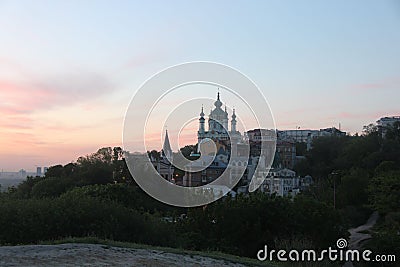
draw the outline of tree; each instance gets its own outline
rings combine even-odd
[[[371,124],[364,126],[363,127],[363,135],[365,136],[375,134],[377,135],[378,133],[378,127],[374,124],[371,123]]]
[[[379,173],[372,179],[368,189],[370,194],[370,199],[372,206],[382,214],[387,214],[391,212],[400,212],[400,171],[390,171],[383,173]]]
[[[60,178],[51,177],[44,179],[35,184],[32,188],[31,195],[34,198],[52,198],[57,197],[64,193],[75,186],[75,185],[74,181],[70,178]]]
[[[391,125],[387,127],[386,126],[385,132],[386,130],[385,137],[385,138],[398,141],[399,143],[400,139],[400,121],[396,121]]]

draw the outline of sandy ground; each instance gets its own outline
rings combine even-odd
[[[240,267],[245,265],[200,256],[175,254],[155,250],[137,249],[124,248],[93,244],[62,244],[60,245],[39,245],[17,246],[6,246],[0,247],[0,266],[97,266],[156,266],[231,266]]]

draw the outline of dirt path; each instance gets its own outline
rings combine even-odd
[[[349,247],[351,249],[360,249],[361,247],[361,243],[366,240],[371,238],[371,235],[367,233],[362,233],[360,232],[367,231],[374,226],[378,218],[379,217],[378,212],[375,211],[370,217],[367,222],[363,225],[347,230],[350,232]]]
[[[375,224],[379,216],[378,212],[374,211],[366,223],[362,225],[355,228],[352,228],[348,230],[350,234],[349,243],[348,248],[352,250],[360,250],[362,247],[362,242],[363,242],[371,238],[371,235],[368,233],[360,233],[362,232],[370,230]],[[345,267],[351,267],[355,266],[349,261],[342,266]]]
[[[167,253],[162,251],[154,250],[124,248],[93,244],[62,244],[60,245],[40,245],[18,246],[8,246],[0,247],[0,266],[95,266],[150,266],[154,267],[163,266],[229,266],[241,267],[245,265],[201,256]]]

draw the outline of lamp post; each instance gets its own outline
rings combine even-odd
[[[331,174],[331,175],[333,179],[333,206],[335,210],[336,208],[336,178],[338,174],[338,172],[334,171]]]

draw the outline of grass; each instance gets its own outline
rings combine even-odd
[[[135,249],[156,250],[176,254],[194,256],[201,256],[229,262],[238,263],[248,266],[275,267],[288,266],[280,263],[262,262],[256,259],[241,257],[220,252],[212,251],[194,251],[174,248],[153,246],[133,243],[123,242],[111,240],[105,240],[94,237],[74,238],[72,237],[59,240],[47,241],[43,241],[38,244],[43,245],[53,245],[70,243],[99,244],[107,246],[127,248]]]

